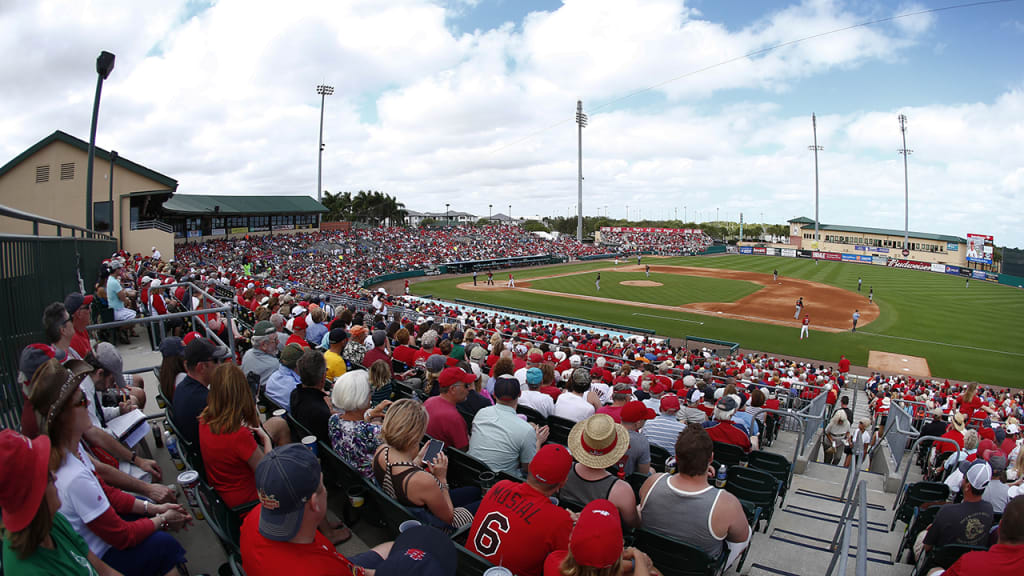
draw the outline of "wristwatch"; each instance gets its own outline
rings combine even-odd
[[[134,449],[130,451],[132,455],[130,461],[133,464],[135,464],[137,459],[137,453]]]

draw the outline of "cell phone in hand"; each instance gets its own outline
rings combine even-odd
[[[426,452],[424,453],[423,462],[429,465],[444,448],[444,442],[436,439],[431,439],[428,443]]]

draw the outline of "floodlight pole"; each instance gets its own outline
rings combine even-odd
[[[322,153],[324,149],[323,136],[324,111],[325,103],[325,97],[329,95],[333,95],[334,87],[326,85],[318,85],[316,89],[318,94],[321,95],[321,101],[319,133],[318,164],[317,195],[318,202],[322,202]]]
[[[582,171],[582,130],[587,124],[587,115],[583,112],[582,103],[579,99],[577,102],[576,119],[578,126],[578,187],[577,220],[577,241],[582,242],[583,232],[583,218],[582,187],[583,178]]]
[[[92,189],[93,185],[93,171],[95,151],[95,139],[97,127],[99,107],[103,82],[113,70],[115,61],[115,54],[102,50],[96,61],[96,70],[98,75],[92,116],[87,164],[86,199],[86,228],[91,230],[93,226],[93,213],[94,209]]]
[[[820,249],[819,216],[819,187],[818,164],[818,152],[824,149],[817,144],[816,133],[816,116],[812,112],[812,125],[814,136],[814,144],[808,148],[814,151],[815,167],[815,237],[815,249]]]
[[[906,143],[906,123],[907,119],[904,114],[900,114],[898,118],[902,135],[903,147],[897,151],[903,156],[905,177],[905,226],[904,251],[909,251],[909,198],[908,175],[908,169],[907,158],[913,151],[907,148]]]

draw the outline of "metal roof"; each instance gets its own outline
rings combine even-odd
[[[207,215],[215,213],[222,215],[252,215],[275,214],[317,213],[327,213],[327,209],[312,197],[305,195],[285,196],[251,195],[242,196],[185,194],[177,193],[163,204],[163,209],[168,212],[179,214]]]
[[[905,234],[903,230],[850,226],[835,225],[827,224],[819,224],[819,230],[824,231],[847,232],[865,234],[870,234],[894,236],[902,237]],[[909,236],[915,239],[932,240],[937,241],[959,243],[966,243],[966,239],[955,236],[910,231]],[[802,230],[814,230],[814,225],[812,224],[803,226]]]
[[[799,217],[787,221],[787,223],[813,223],[815,221],[807,217]]]
[[[59,130],[53,133],[35,144],[4,165],[0,169],[0,177],[37,152],[57,141],[62,142],[86,152],[88,151],[88,142],[84,141]],[[174,179],[131,161],[119,155],[116,162],[117,166],[142,176],[167,187],[172,191],[177,189],[178,182]],[[110,162],[110,152],[99,147],[95,147],[95,161]]]

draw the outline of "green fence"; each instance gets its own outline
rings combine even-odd
[[[579,318],[558,315],[545,313],[539,313],[535,311],[501,306],[489,303],[484,303],[460,299],[455,299],[455,303],[466,305],[481,307],[495,308],[504,311],[534,317],[541,317],[583,325],[589,325],[624,332],[651,335],[655,335],[656,331],[649,329],[620,325]]]
[[[416,270],[414,271],[410,271],[383,275],[367,279],[362,282],[362,287],[365,288],[381,283],[394,280],[413,277],[426,276],[425,271],[421,270]]]
[[[63,300],[68,293],[79,290],[79,277],[88,294],[96,282],[100,262],[117,250],[116,241],[110,238],[56,237],[43,237],[12,235],[0,235],[0,344],[0,428],[19,428],[22,400],[17,381],[17,370],[20,350],[27,344],[43,341],[41,319],[44,308],[50,303]]]
[[[1015,276],[1013,275],[999,273],[998,278],[998,283],[1012,286],[1016,287],[1020,287],[1024,286],[1024,277]]]

